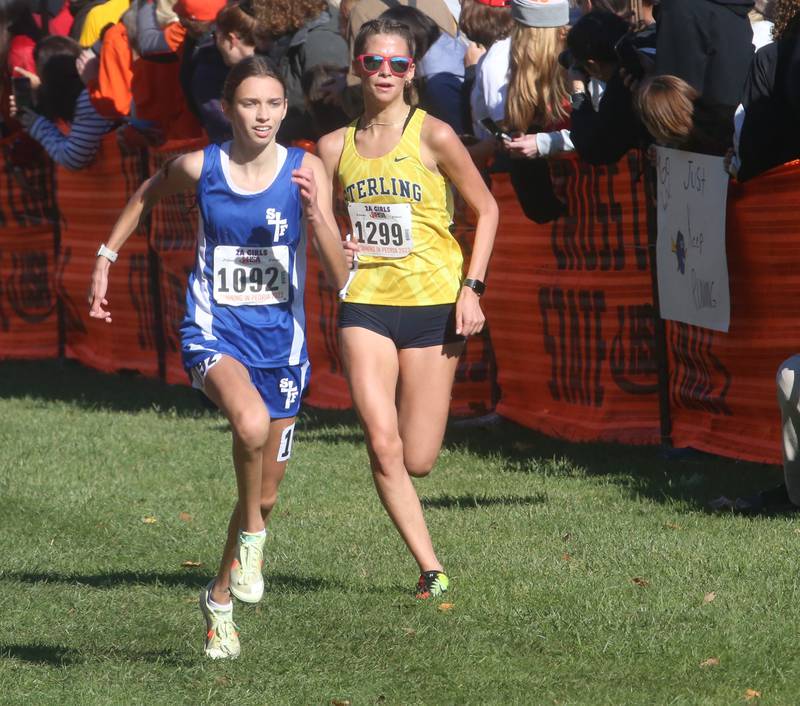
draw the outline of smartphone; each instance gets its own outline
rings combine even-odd
[[[495,121],[488,117],[487,117],[480,120],[481,124],[498,140],[512,140],[511,136],[500,128]]]
[[[614,47],[615,52],[619,60],[621,66],[634,80],[641,80],[644,76],[645,71],[640,58],[640,54],[633,42],[630,34],[626,34],[618,40]]]
[[[18,77],[16,76],[12,78],[12,89],[18,111],[25,109],[33,109],[33,99],[31,83],[30,79],[26,77]]]

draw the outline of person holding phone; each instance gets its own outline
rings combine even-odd
[[[511,35],[509,79],[504,125],[511,138],[502,142],[512,157],[532,159],[574,150],[569,133],[570,104],[566,73],[559,63],[559,57],[564,48],[569,20],[569,5],[567,0],[511,0],[511,13],[515,22]]]
[[[414,76],[414,40],[406,24],[380,18],[363,23],[355,39],[352,69],[360,80],[365,112],[348,126],[323,136],[317,146],[330,180],[340,182],[359,250],[357,266],[343,293],[339,319],[341,351],[353,402],[365,433],[373,479],[381,501],[417,564],[420,572],[415,595],[421,599],[442,596],[451,583],[434,549],[412,478],[428,476],[438,456],[448,416],[452,383],[465,338],[480,332],[485,322],[480,303],[498,221],[498,207],[454,130],[445,123],[408,104],[407,87]],[[477,216],[473,250],[464,278],[462,252],[449,230],[452,218],[451,182]]]
[[[258,603],[264,591],[262,568],[266,528],[291,452],[295,420],[309,376],[303,303],[306,249],[306,224],[310,227],[316,251],[331,283],[340,288],[347,279],[347,261],[332,211],[328,182],[320,159],[297,148],[284,148],[274,141],[288,108],[283,80],[265,58],[251,55],[232,68],[223,87],[223,105],[232,126],[233,141],[176,157],[141,185],[124,208],[107,241],[99,248],[89,293],[90,317],[111,323],[107,297],[109,271],[120,250],[147,212],[163,197],[194,188],[200,217],[196,266],[189,278],[186,314],[181,326],[182,359],[195,387],[203,391],[229,420],[233,439],[233,461],[238,491],[217,575],[201,593],[200,606],[206,621],[205,654],[213,659],[235,658],[240,652],[239,632],[233,621],[230,594],[247,603]]]
[[[35,79],[39,85],[34,87],[30,74],[21,77],[31,81],[30,91],[25,82],[14,84],[21,92],[19,96],[25,104],[30,98],[30,105],[18,103],[16,91],[10,98],[10,115],[18,120],[29,135],[40,143],[55,162],[69,169],[78,170],[91,163],[104,136],[115,127],[115,123],[100,116],[91,103],[88,92],[81,80],[75,64],[82,50],[78,43],[68,37],[50,36],[37,43],[35,51],[36,71]],[[70,130],[65,136],[55,123],[58,119],[70,124]]]

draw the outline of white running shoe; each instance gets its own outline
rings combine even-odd
[[[199,603],[206,622],[205,654],[212,659],[234,659],[239,656],[241,650],[240,645],[238,628],[232,618],[232,605],[230,610],[216,610],[209,605],[210,593],[214,584],[213,580],[201,591]]]
[[[264,590],[264,583],[262,574],[263,560],[263,550],[266,538],[265,534],[248,533],[241,531],[238,538],[236,556],[233,561],[230,576],[230,590],[233,596],[239,600],[248,603],[256,603],[261,600]]]

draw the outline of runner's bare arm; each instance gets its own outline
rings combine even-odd
[[[337,179],[337,172],[343,148],[347,128],[341,128],[320,138],[317,144],[317,152],[325,168],[326,180],[330,187],[331,206],[334,213],[336,209]],[[359,247],[356,241],[350,238],[343,244],[348,265],[348,269],[352,269]]]
[[[332,209],[331,187],[321,160],[312,154],[306,154],[300,168],[293,171],[292,180],[299,185],[303,201],[305,217],[313,232],[315,249],[329,281],[337,290],[342,288],[347,280],[348,268],[339,232]]]
[[[161,198],[193,188],[200,178],[203,162],[203,151],[197,151],[180,156],[164,164],[156,174],[144,181],[126,204],[117,220],[105,245],[111,251],[118,252],[138,226],[141,220]],[[106,297],[110,262],[106,257],[97,256],[89,292],[90,316],[110,323],[112,319],[109,311],[103,308],[108,304]]]
[[[331,209],[335,208],[334,198],[336,192],[335,185],[339,163],[344,146],[344,142],[346,133],[346,128],[341,128],[321,137],[317,144],[317,152],[324,166],[327,182],[329,185],[329,192],[331,199]]]
[[[476,215],[477,219],[474,243],[466,277],[484,281],[492,251],[499,218],[498,208],[495,200],[461,141],[449,125],[428,115],[423,126],[423,160],[427,155],[448,178]],[[457,305],[457,314],[456,328],[459,333],[468,336],[479,332],[483,328],[484,318],[480,308],[478,296],[470,288],[462,288]]]

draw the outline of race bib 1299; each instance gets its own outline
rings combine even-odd
[[[352,233],[359,244],[359,254],[390,258],[402,258],[410,254],[413,248],[411,208],[411,204],[369,204],[352,202],[347,204],[352,226]]]
[[[289,246],[256,247],[225,246],[214,247],[213,268],[214,272],[213,285],[213,295],[217,303],[230,306],[251,305],[270,305],[287,302],[289,298],[290,285],[289,264]]]

